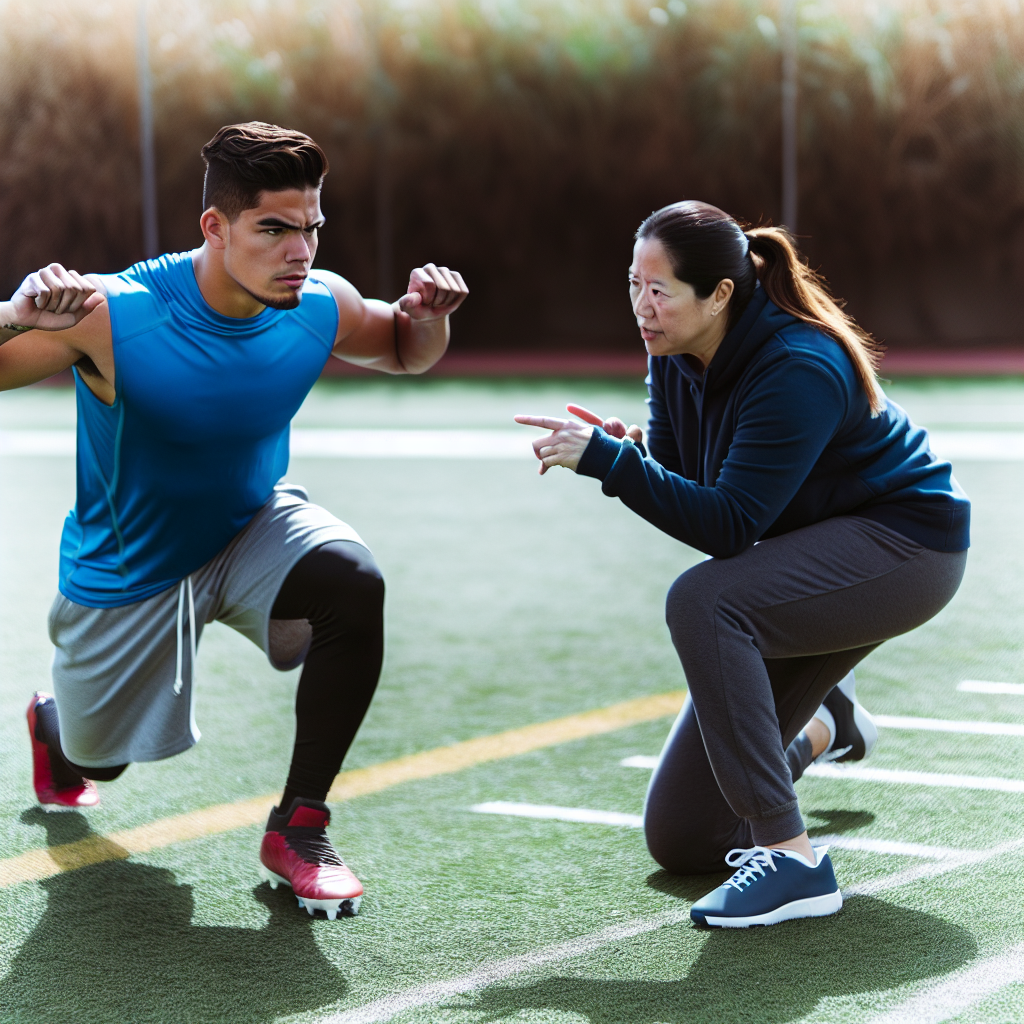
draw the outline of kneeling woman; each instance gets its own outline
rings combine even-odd
[[[760,228],[744,232],[733,218],[706,203],[682,202],[655,212],[639,227],[629,279],[632,306],[650,358],[650,419],[646,452],[639,429],[613,419],[599,426],[541,416],[518,416],[516,421],[553,430],[533,443],[543,471],[559,465],[602,480],[602,489],[675,538],[711,556],[676,579],[667,597],[667,620],[690,690],[655,770],[646,801],[645,828],[650,852],[665,869],[682,875],[738,867],[731,879],[693,905],[691,916],[699,925],[739,927],[834,913],[843,902],[825,849],[812,849],[798,806],[786,752],[833,688],[878,644],[925,623],[949,602],[961,582],[968,549],[969,501],[951,475],[951,466],[932,455],[926,434],[881,392],[875,377],[877,353],[870,339],[840,310],[781,229]],[[600,419],[570,405],[569,411],[600,424]]]

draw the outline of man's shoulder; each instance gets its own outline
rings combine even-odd
[[[186,271],[191,273],[191,252],[169,254],[137,263],[118,273],[94,276],[107,297],[112,335],[115,342],[121,342],[159,327],[170,319],[169,307],[175,296],[183,290],[181,275]]]
[[[329,295],[333,299],[335,314],[335,327],[337,332],[347,335],[362,322],[365,311],[363,298],[357,289],[345,278],[334,272],[321,269],[310,269],[303,295],[303,304],[309,294]]]
[[[108,274],[100,274],[90,275],[104,291],[108,298],[131,294],[149,293],[159,295],[174,287],[174,282],[185,269],[191,269],[192,252],[164,254],[155,258],[141,261],[119,272]]]

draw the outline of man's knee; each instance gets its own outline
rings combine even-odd
[[[321,569],[330,582],[327,589],[332,600],[349,614],[361,610],[371,614],[378,613],[384,605],[385,586],[382,574],[369,550],[358,544],[346,541],[329,543],[318,551],[321,561]]]
[[[311,623],[315,635],[358,634],[366,637],[382,635],[383,625],[385,586],[382,575],[371,553],[365,548],[354,543],[340,542],[322,553],[328,584],[321,591],[318,616]]]

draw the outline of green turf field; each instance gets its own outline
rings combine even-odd
[[[135,766],[103,790],[103,807],[87,814],[46,815],[34,807],[23,712],[32,689],[50,687],[46,614],[55,589],[58,532],[74,494],[74,459],[54,455],[0,456],[0,881],[0,1021],[30,1024],[181,1024],[288,1021],[617,1024],[917,1021],[999,1024],[1024,1020],[1024,736],[885,727],[869,765],[881,778],[807,777],[797,787],[812,834],[840,837],[832,855],[847,903],[834,918],[739,932],[695,931],[686,917],[690,903],[721,878],[674,878],[655,868],[637,827],[475,813],[471,807],[497,801],[639,815],[648,772],[621,761],[658,752],[671,719],[662,718],[396,785],[336,805],[332,835],[368,891],[359,917],[332,922],[308,918],[285,888],[273,891],[257,877],[258,824],[213,832],[125,857],[115,835],[174,816],[272,794],[281,784],[290,754],[295,674],[277,674],[247,642],[219,625],[206,628],[199,663],[199,746],[167,762]],[[527,458],[295,458],[289,476],[308,485],[312,498],[356,526],[375,552],[388,581],[388,653],[379,695],[346,765],[355,769],[685,686],[661,616],[670,581],[700,558],[599,493],[599,484],[558,470],[540,478]],[[974,544],[964,584],[953,604],[922,629],[884,645],[857,672],[863,702],[880,715],[1016,725],[1024,722],[1024,694],[961,692],[961,680],[1023,684],[1024,462],[990,457],[955,459],[956,475],[974,502]],[[560,412],[568,399],[643,423],[642,386],[363,380],[317,387],[296,421],[304,429],[507,430],[514,412]],[[889,387],[916,420],[970,447],[984,435],[1024,435],[1024,382],[933,382]],[[71,430],[75,413],[70,391],[38,389],[0,396],[0,432]],[[97,863],[71,870],[71,853],[88,848]],[[18,881],[42,862],[42,877]]]

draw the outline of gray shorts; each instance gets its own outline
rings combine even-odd
[[[354,530],[322,508],[308,502],[303,488],[281,483],[266,504],[226,548],[179,585],[146,600],[122,607],[96,608],[79,605],[58,593],[49,614],[49,635],[56,649],[52,670],[63,752],[72,762],[92,768],[163,759],[190,748],[201,737],[195,722],[194,652],[205,622],[223,621],[259,646],[277,669],[288,670],[303,662],[312,636],[307,620],[270,620],[270,612],[282,584],[294,565],[311,550],[333,541],[363,542]]]

